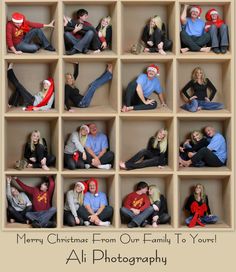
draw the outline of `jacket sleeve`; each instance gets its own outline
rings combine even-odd
[[[64,26],[64,31],[67,32],[72,32],[74,30],[76,23],[72,20],[68,22],[66,26]]]
[[[151,137],[148,142],[147,147],[148,150],[152,150],[153,149],[154,137]]]
[[[13,28],[11,23],[9,21],[6,26],[6,40],[8,48],[12,47],[14,46],[13,41]]]
[[[55,182],[53,178],[51,177],[53,176],[49,176],[49,183],[48,194],[51,202],[53,192],[55,187]]]
[[[7,198],[11,203],[12,201],[12,196],[11,191],[11,187],[9,183],[7,183],[7,187],[6,190],[7,188],[6,192]]]
[[[82,153],[84,152],[84,148],[80,142],[77,135],[78,135],[78,134],[74,132],[73,131],[71,140],[74,145],[75,145],[76,149]]]
[[[142,37],[143,38],[141,38],[143,42],[145,42],[146,45],[147,41],[149,41],[149,27],[146,25],[143,30]]]
[[[212,101],[217,91],[215,87],[209,79],[207,77],[207,86],[210,90],[211,91],[210,95],[209,100]]]
[[[24,158],[25,158],[29,160],[31,156],[32,153],[30,148],[30,144],[28,143],[26,143],[25,146],[24,154]]]
[[[131,203],[132,200],[131,195],[127,195],[124,201],[124,204],[123,204],[125,208],[129,209],[130,210],[132,208]]]
[[[208,142],[206,138],[201,139],[203,140],[199,140],[201,141],[193,145],[192,146],[192,151],[195,151],[196,152],[200,150],[201,148],[206,147],[207,147],[209,143]]]
[[[186,210],[191,213],[191,205],[193,201],[193,195],[192,195],[190,196],[189,196],[184,207],[185,209]]]
[[[43,28],[44,26],[44,24],[40,23],[33,22],[29,21],[26,20],[26,24],[27,24],[32,28]]]
[[[192,87],[193,83],[193,81],[191,80],[183,87],[182,91],[183,95],[188,99],[192,98],[191,97],[187,92],[188,89]]]
[[[52,107],[54,100],[54,96],[55,98],[54,92],[46,105],[39,108],[40,111],[46,111],[52,108]]]
[[[206,196],[205,203],[206,201],[207,209],[207,214],[210,215],[211,213],[211,211],[209,205],[208,196]]]
[[[31,195],[33,194],[34,190],[34,188],[26,185],[21,181],[17,178],[16,181],[19,186],[27,193]]]
[[[73,195],[72,191],[68,191],[66,195],[67,202],[69,206],[70,210],[74,217],[75,218],[77,218],[78,217],[76,209],[74,204]]]
[[[73,76],[75,80],[76,80],[79,74],[79,63],[75,63],[77,64],[74,64],[74,72]]]
[[[112,26],[108,26],[110,27],[107,27],[106,33],[106,37],[105,37],[108,47],[110,47],[112,43]]]

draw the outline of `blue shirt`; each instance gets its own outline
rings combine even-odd
[[[96,213],[97,211],[102,205],[107,206],[108,204],[106,194],[102,192],[97,192],[99,193],[95,196],[96,195],[89,193],[91,192],[86,192],[84,196],[84,206],[85,206],[89,205],[94,212]]]
[[[188,35],[192,36],[196,36],[199,37],[203,35],[204,31],[205,25],[204,21],[200,19],[195,19],[197,20],[192,21],[192,19],[188,17],[187,20],[186,24],[185,25],[185,31],[186,31]]]
[[[141,85],[142,87],[144,97],[147,98],[154,92],[156,92],[158,94],[162,93],[162,90],[159,79],[157,77],[151,78],[153,79],[148,79],[148,78],[147,74],[140,74],[137,79],[136,82],[136,83]]]
[[[108,148],[108,143],[107,136],[105,134],[101,133],[97,133],[97,135],[95,136],[91,136],[93,135],[89,134],[86,141],[85,147],[88,147],[92,149],[96,156],[98,156],[101,151],[105,148]]]
[[[225,162],[227,158],[227,148],[225,139],[220,133],[216,133],[212,138],[209,138],[210,143],[209,144],[207,147],[209,149],[219,158],[222,163],[226,163]]]

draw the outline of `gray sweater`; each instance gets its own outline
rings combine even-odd
[[[11,206],[17,211],[23,211],[26,207],[31,206],[32,206],[32,204],[28,197],[24,192],[20,192],[18,197],[13,197],[11,193],[11,188],[10,184],[7,184],[7,198],[10,203]]]
[[[79,133],[76,131],[72,133],[69,138],[66,144],[64,151],[65,154],[72,154],[77,151],[80,151],[82,153],[85,151],[83,146],[82,145],[79,140]]]
[[[77,193],[73,190],[69,190],[71,191],[68,191],[66,195],[66,199],[64,209],[66,211],[71,211],[71,212],[75,218],[79,216],[77,214],[77,210],[78,210],[80,205],[78,201],[78,193]]]

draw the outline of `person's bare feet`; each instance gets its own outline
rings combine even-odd
[[[211,48],[212,47],[204,47],[199,50],[202,52],[206,52],[206,53],[210,52]]]
[[[101,51],[102,50],[98,49],[94,51],[93,50],[93,54],[97,54],[101,52]]]
[[[127,169],[125,163],[126,162],[120,161],[119,165],[121,169],[127,170],[125,169]]]
[[[11,223],[15,223],[15,219],[12,219],[11,217],[10,222]]]
[[[198,107],[197,110],[198,111],[202,110],[202,107]]]
[[[27,164],[27,168],[33,168],[33,165],[29,163]]]
[[[9,104],[8,103],[8,108],[12,108],[13,106]]]
[[[190,49],[186,47],[187,48],[182,48],[180,49],[181,53],[185,53],[189,51]]]
[[[148,48],[144,48],[143,52],[150,52],[150,49]]]
[[[107,66],[107,71],[109,71],[112,75],[113,69],[113,65],[110,63],[108,63]]]
[[[50,170],[48,166],[45,164],[43,166],[42,164],[42,169],[46,171],[49,171]]]
[[[13,69],[14,64],[13,63],[9,63],[8,70]]]
[[[167,54],[163,49],[159,49],[159,51],[158,52],[162,55],[166,55]]]
[[[121,112],[127,112],[127,106],[124,105],[121,110]]]

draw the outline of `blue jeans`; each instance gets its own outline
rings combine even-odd
[[[78,106],[84,108],[89,106],[91,102],[93,96],[95,92],[100,86],[104,85],[104,84],[112,79],[112,73],[108,72],[110,71],[105,71],[102,75],[90,84],[89,87],[84,96],[80,102]]]
[[[205,216],[204,216],[200,218],[202,223],[207,224],[213,224],[217,223],[218,219],[219,220],[218,216],[214,215],[211,216],[207,215]],[[193,217],[194,216],[189,216],[191,217],[186,218],[185,222],[188,226],[189,225]]]
[[[153,207],[151,206],[147,208],[143,211],[139,213],[141,214],[136,215],[130,210],[124,207],[123,206],[120,210],[121,215],[127,220],[131,222],[132,220],[136,225],[140,226],[149,216],[151,216],[154,211]]]
[[[82,53],[88,49],[92,40],[94,36],[94,32],[92,30],[88,30],[82,38],[78,39],[70,32],[66,32],[64,33],[64,37],[66,41],[73,45],[73,48]]]
[[[199,106],[200,107],[204,110],[219,110],[224,108],[224,105],[222,103],[207,101],[194,99],[189,103],[187,103],[181,106],[182,109],[192,112],[196,112]]]
[[[17,50],[28,53],[33,53],[39,50],[40,46],[30,42],[36,37],[37,37],[42,45],[43,48],[45,48],[49,46],[50,44],[46,37],[41,29],[37,28],[33,28],[28,32],[26,34],[21,42],[17,45],[15,47]]]
[[[45,227],[52,217],[54,216],[56,212],[56,208],[52,207],[47,210],[36,212],[27,212],[26,214],[26,218],[28,218],[31,222],[35,221],[37,222],[42,226],[40,227]]]
[[[229,44],[228,33],[228,26],[226,24],[222,24],[220,28],[218,28],[214,25],[211,25],[209,32],[211,37],[211,47],[213,48],[217,48],[221,46],[226,46],[226,48]]]

